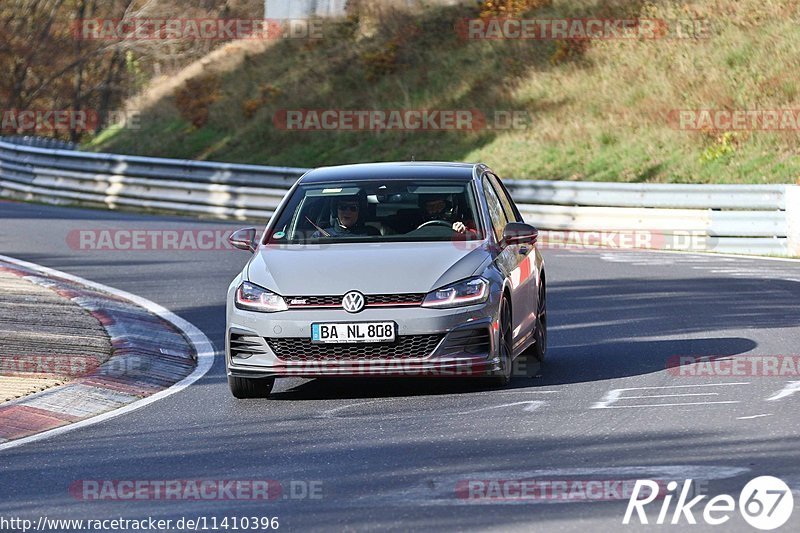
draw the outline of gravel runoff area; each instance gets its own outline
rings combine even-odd
[[[110,337],[98,319],[76,303],[50,289],[32,282],[8,270],[0,268],[0,404],[65,383],[99,366],[110,358],[112,350]]]
[[[53,274],[46,274],[0,259],[0,444],[85,420],[126,406],[170,387],[190,375],[197,365],[197,355],[193,346],[173,324],[128,300]]]

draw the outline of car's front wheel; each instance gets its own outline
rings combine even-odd
[[[511,305],[506,297],[501,300],[499,318],[499,332],[498,355],[500,368],[497,374],[491,378],[494,386],[499,387],[504,387],[510,382],[511,378],[513,362],[513,339]]]
[[[233,376],[228,376],[228,382],[232,395],[238,399],[267,398],[272,390],[276,378],[245,378]]]

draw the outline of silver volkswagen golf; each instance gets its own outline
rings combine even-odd
[[[498,387],[506,384],[520,363],[542,361],[546,352],[547,324],[544,262],[536,246],[538,231],[525,223],[500,179],[484,164],[414,162],[362,164],[314,169],[303,175],[286,195],[260,237],[254,228],[238,230],[230,238],[232,245],[255,254],[230,285],[227,302],[226,363],[229,387],[236,398],[268,397],[276,377],[367,376],[482,376]]]

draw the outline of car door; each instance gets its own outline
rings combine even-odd
[[[512,310],[518,329],[514,330],[515,350],[529,343],[535,324],[538,295],[537,270],[535,250],[533,245],[520,245],[509,246],[515,257],[510,263],[515,265],[509,276],[513,290],[512,297]],[[504,215],[508,221],[523,222],[522,217],[499,178],[493,174],[487,174],[488,179],[503,209]]]
[[[518,336],[521,331],[526,331],[522,328],[526,318],[526,307],[525,296],[518,288],[519,284],[513,281],[519,275],[514,273],[519,271],[521,258],[519,245],[512,245],[501,248],[495,261],[498,268],[506,279],[511,280],[512,325],[514,340],[514,350],[517,354]],[[491,182],[490,174],[485,174],[482,180],[482,185],[490,219],[494,240],[498,245],[502,242],[503,232],[509,220],[505,209],[495,187]]]

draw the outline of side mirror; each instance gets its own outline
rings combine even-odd
[[[526,223],[514,222],[509,222],[506,226],[503,232],[503,240],[502,245],[505,246],[521,244],[526,244],[531,245],[536,244],[538,237],[538,229]]]
[[[252,252],[255,252],[256,248],[256,238],[257,233],[255,228],[244,228],[236,231],[231,234],[228,239],[229,243],[235,248]]]

